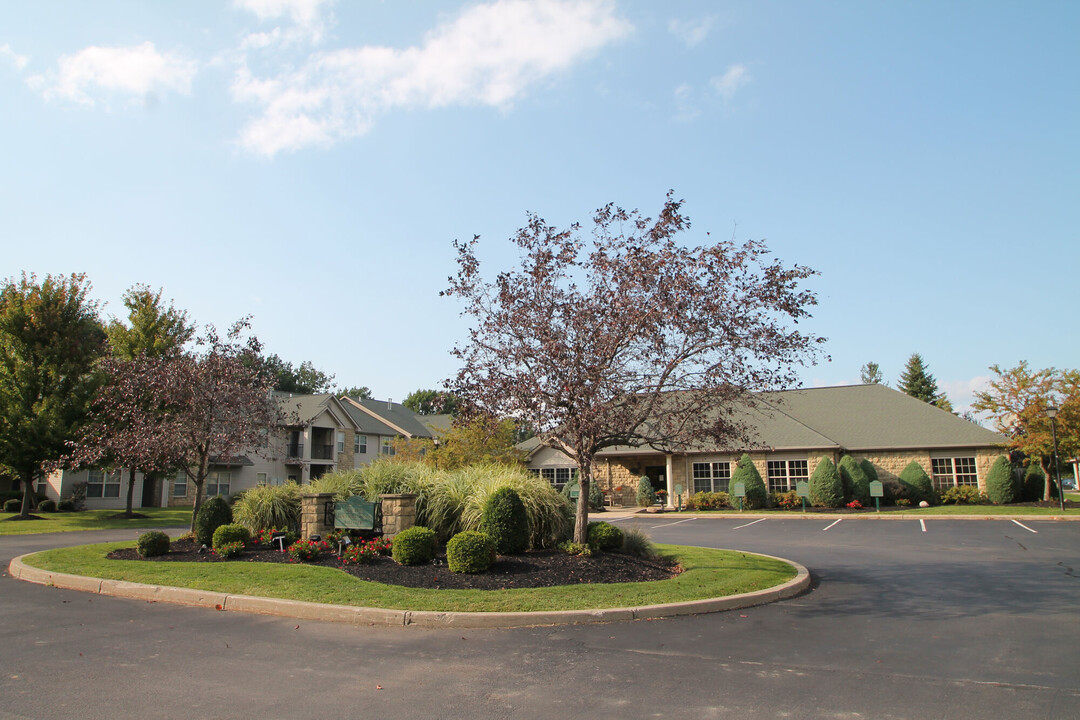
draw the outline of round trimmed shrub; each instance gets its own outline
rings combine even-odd
[[[421,526],[413,526],[395,535],[392,542],[392,558],[398,563],[404,565],[417,565],[429,563],[434,559],[437,548],[436,533],[431,529]]]
[[[214,532],[212,536],[212,545],[215,550],[221,552],[221,547],[227,544],[238,542],[245,546],[250,542],[251,538],[250,531],[242,525],[234,523],[219,526]]]
[[[223,525],[232,523],[233,519],[232,511],[225,499],[219,496],[215,496],[203,502],[196,516],[195,531],[197,542],[204,545],[212,545],[214,532]]]
[[[619,528],[609,523],[601,521],[589,522],[587,530],[587,537],[589,545],[593,546],[602,551],[618,550],[622,548],[624,538],[623,533]]]
[[[912,461],[902,471],[899,478],[905,497],[916,505],[923,501],[933,504],[934,496],[932,481],[923,468],[917,461]]]
[[[1004,456],[997,456],[986,476],[986,494],[992,504],[1009,504],[1017,501],[1016,492],[1011,465]]]
[[[60,512],[74,512],[76,508],[76,502],[72,499],[61,499],[57,504],[57,510]]]
[[[841,460],[837,468],[842,480],[845,500],[857,500],[865,506],[871,505],[870,488],[870,481],[863,469],[862,465],[849,455],[845,455]]]
[[[170,550],[170,539],[166,533],[159,531],[149,531],[139,536],[137,543],[137,551],[140,556],[144,558],[166,555]]]
[[[643,507],[647,507],[655,503],[655,492],[653,488],[651,480],[646,476],[641,476],[638,483],[637,495],[636,497],[638,506]]]
[[[1046,481],[1046,475],[1041,466],[1033,462],[1028,467],[1025,473],[1023,483],[1023,502],[1038,502],[1043,500],[1044,496]],[[1056,499],[1058,496],[1056,483],[1051,479],[1051,499]]]
[[[588,503],[590,510],[597,511],[603,511],[603,495],[595,478],[590,484]],[[573,504],[577,501],[572,498],[570,493],[575,489],[579,488],[580,485],[576,477],[565,484],[561,492],[563,496]]]
[[[813,505],[819,507],[834,508],[841,507],[844,503],[844,496],[842,480],[838,471],[830,458],[822,457],[809,480],[809,499]]]
[[[743,482],[746,494],[743,500],[743,509],[760,509],[768,507],[768,495],[764,481],[748,454],[743,453],[731,477],[730,486],[733,493],[736,482]],[[732,500],[737,507],[738,502],[732,493]]]
[[[22,500],[13,498],[4,502],[3,507],[3,511],[9,513],[16,513],[21,511]]]
[[[503,487],[491,494],[485,503],[480,524],[480,531],[486,533],[495,545],[497,554],[509,555],[520,554],[528,548],[530,532],[526,510],[519,495],[513,488]]]
[[[494,544],[487,534],[476,531],[464,531],[456,535],[449,540],[446,547],[447,553],[447,564],[450,572],[475,574],[486,571],[494,562],[496,553]]]
[[[51,513],[56,512],[57,507],[56,502],[50,499],[47,499],[40,502],[37,509],[43,512]]]

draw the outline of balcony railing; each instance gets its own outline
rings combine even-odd
[[[287,458],[292,459],[298,459],[303,457],[304,451],[304,445],[301,443],[292,443],[287,446],[286,453]]]
[[[326,445],[312,445],[311,450],[311,459],[320,460],[333,460],[333,444],[328,444]]]

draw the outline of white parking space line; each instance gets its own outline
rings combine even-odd
[[[927,530],[924,519],[920,519],[919,522],[921,527],[921,531],[925,533]]]
[[[652,526],[648,529],[664,528],[690,521],[694,520],[696,518],[686,518],[686,519],[654,526]]]
[[[832,523],[828,526],[824,528],[823,527],[823,532],[828,530],[843,521],[841,520],[843,519],[838,519]]]
[[[761,518],[746,524],[734,527],[733,529],[739,529],[753,525],[763,521],[768,518]]]
[[[1034,534],[1038,534],[1038,531],[1035,530],[1014,519],[1011,519],[1012,522],[1024,529]]]

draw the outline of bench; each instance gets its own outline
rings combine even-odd
[[[355,531],[364,536],[377,537],[382,536],[382,502],[369,502],[359,496],[354,496],[346,500],[328,503],[327,508],[328,514],[332,513],[333,517],[332,523],[335,529]]]

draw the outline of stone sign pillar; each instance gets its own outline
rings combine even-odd
[[[328,504],[333,500],[334,495],[330,493],[302,494],[301,529],[301,539],[310,539],[312,535],[319,535],[324,538],[334,529],[332,524],[326,524],[326,512]]]
[[[417,494],[384,494],[379,496],[382,503],[383,537],[392,538],[398,533],[415,525],[416,515],[416,502]]]

